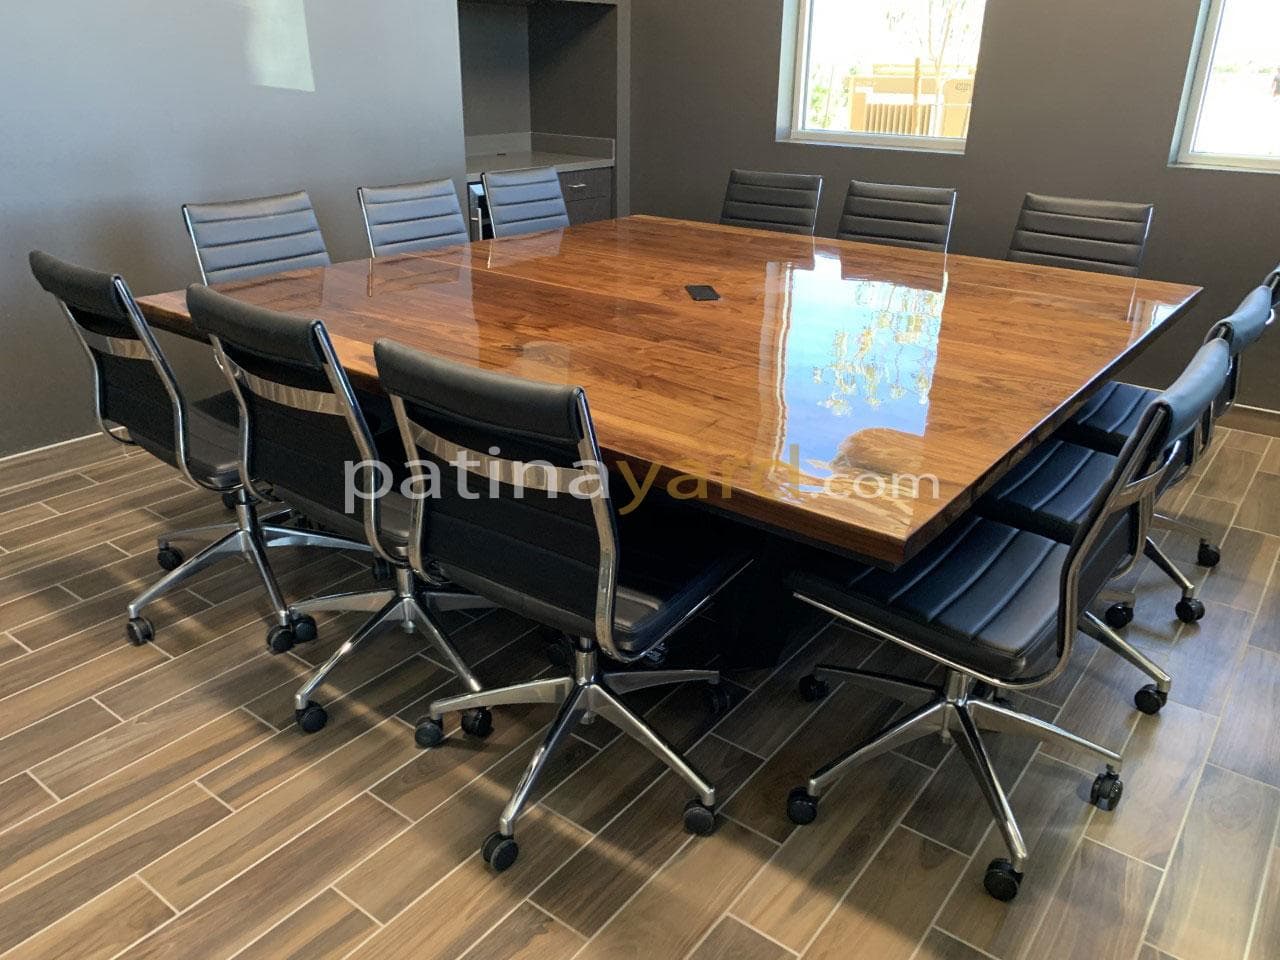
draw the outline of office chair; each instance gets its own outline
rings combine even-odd
[[[1158,391],[1114,380],[1088,401],[1056,435],[1060,440],[1116,456],[1137,427],[1145,406],[1158,395]],[[1206,339],[1227,337],[1231,353],[1231,371],[1223,395],[1215,402],[1210,426],[1228,412],[1236,402],[1243,354],[1274,321],[1280,304],[1280,267],[1260,286],[1251,291],[1233,314],[1210,330]],[[1149,541],[1145,549],[1148,556],[1179,588],[1182,595],[1174,610],[1183,622],[1194,622],[1204,616],[1204,607],[1197,597],[1198,589],[1159,545]],[[1156,511],[1152,526],[1186,533],[1198,538],[1197,564],[1210,569],[1220,563],[1221,549],[1200,526]],[[1134,616],[1132,597],[1121,594],[1107,610],[1107,622],[1118,629],[1128,624]],[[1207,449],[1212,436],[1207,432],[1199,444],[1188,444],[1191,459],[1169,485],[1180,481]]]
[[[385,339],[374,344],[380,380],[390,395],[412,469],[419,479],[442,476],[440,498],[416,504],[410,557],[419,570],[425,556],[439,560],[459,585],[576,640],[573,673],[435,701],[417,727],[416,742],[430,748],[444,740],[442,717],[449,712],[524,703],[558,704],[560,710],[500,817],[499,829],[482,844],[483,857],[495,871],[507,870],[518,857],[515,825],[549,759],[578,723],[591,716],[601,716],[646,747],[695,791],[683,818],[687,830],[703,835],[715,830],[716,789],[619,698],[632,690],[691,681],[708,681],[712,708],[726,707],[717,670],[605,671],[600,655],[621,663],[634,663],[686,623],[751,562],[744,555],[725,548],[726,538],[699,515],[668,520],[657,505],[648,506],[620,532],[607,492],[607,479],[583,389],[538,383],[435,359]]]
[[[1007,256],[1008,261],[1062,267],[1136,277],[1144,255],[1154,210],[1152,204],[1065,198],[1028,193],[1025,198]]]
[[[1033,689],[1053,680],[1066,668],[1078,628],[1111,647],[1120,639],[1088,610],[1093,598],[1111,578],[1136,563],[1138,546],[1145,537],[1154,492],[1181,456],[1179,439],[1191,433],[1227,380],[1229,361],[1226,343],[1218,339],[1205,345],[1175,384],[1146,409],[1141,425],[1096,493],[1072,542],[1066,544],[971,512],[906,565],[891,573],[831,557],[807,571],[797,571],[789,580],[796,598],[837,618],[863,635],[895,643],[946,668],[945,679],[938,685],[843,667],[821,666],[801,683],[801,694],[812,701],[825,694],[831,681],[841,680],[906,702],[913,712],[819,770],[787,797],[790,820],[804,825],[816,819],[821,796],[854,766],[930,734],[953,740],[977,778],[1010,854],[990,862],[983,884],[993,898],[1008,901],[1017,895],[1028,857],[1026,845],[984,742],[983,731],[1029,735],[1083,749],[1104,759],[1107,769],[1092,782],[1091,802],[1103,810],[1113,809],[1123,796],[1119,754],[1041,719],[1018,712],[998,692]]]
[[[237,201],[182,205],[182,211],[204,284],[238,281],[290,270],[329,265],[331,261],[308,194],[300,191],[289,194]]]
[[[568,227],[569,219],[558,174],[554,168],[545,167],[510,171],[482,173],[482,180],[494,238],[502,238]]]
[[[415,578],[407,559],[410,511],[408,500],[393,488],[378,496],[379,489],[404,478],[403,460],[392,416],[358,400],[322,323],[256,307],[201,286],[190,287],[186,299],[195,326],[208,335],[240,410],[242,482],[250,491],[265,483],[302,515],[342,536],[342,544],[359,537],[394,571],[394,587],[324,597],[293,604],[293,615],[308,617],[322,611],[368,611],[372,616],[308,679],[295,696],[295,718],[302,731],[314,734],[327,723],[327,711],[309,698],[335,667],[386,625],[399,624],[406,632],[423,631],[470,691],[482,687],[440,629],[435,614],[444,610],[490,607],[494,604],[451,588],[441,570],[424,568],[423,579]],[[484,736],[492,729],[488,711],[474,710],[463,720],[469,732]],[[390,469],[386,484],[378,483],[377,463]],[[353,516],[356,499],[362,504],[360,516]]]
[[[836,237],[840,239],[907,247],[942,253],[947,251],[954,214],[957,193],[956,189],[871,183],[854,180],[850,182]]]
[[[469,239],[466,223],[453,182],[448,179],[391,186],[358,188],[358,196],[373,258],[465,244]]]
[[[257,571],[276,620],[268,635],[268,643],[303,641],[315,638],[315,622],[310,617],[290,614],[267,560],[267,549],[288,546],[341,547],[320,534],[262,522],[257,512],[257,498],[243,483],[238,469],[234,398],[227,392],[190,404],[123,278],[78,267],[38,251],[30,253],[30,269],[40,285],[57,299],[87,355],[93,372],[95,415],[104,434],[121,443],[140,446],[159,459],[177,468],[190,483],[231,499],[237,522],[169,533],[158,540],[157,563],[168,573],[128,603],[127,637],[137,646],[154,639],[155,629],[143,613],[146,607],[216,562],[232,558],[246,558]],[[173,543],[214,540],[188,559]],[[268,521],[288,511],[281,508]]]
[[[720,224],[746,227],[807,236],[814,234],[823,178],[819,175],[763,172],[734,169],[730,173],[720,220]]]

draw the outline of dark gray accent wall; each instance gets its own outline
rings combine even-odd
[[[458,4],[464,117],[467,136],[531,132],[530,90],[529,8],[522,5],[488,3],[469,0]]]
[[[1168,167],[1168,161],[1201,0],[988,0],[969,143],[964,156],[777,143],[775,133],[784,0],[643,0],[634,5],[632,28],[632,203],[633,211],[710,220],[717,218],[730,167],[816,172],[827,178],[818,231],[833,236],[845,188],[851,178],[959,188],[953,250],[1003,258],[1025,192],[1153,201],[1156,215],[1144,276],[1201,284],[1207,289],[1198,309],[1140,359],[1127,374],[1150,385],[1163,385],[1181,368],[1213,319],[1228,313],[1280,258],[1280,175]],[[1280,409],[1280,334],[1262,340],[1246,367],[1242,403]]]
[[[464,179],[457,0],[381,0],[369,4],[328,0],[209,0],[196,6],[159,0],[48,0],[42,3],[8,3],[0,39],[0,311],[0,455],[93,431],[87,362],[51,299],[40,291],[27,271],[26,254],[35,246],[87,265],[123,272],[138,294],[182,287],[200,279],[178,210],[182,202],[237,198],[304,188],[310,191],[335,260],[367,256],[367,243],[355,195],[356,186],[446,176]],[[201,386],[218,383],[208,352],[191,345],[180,349],[180,373]]]

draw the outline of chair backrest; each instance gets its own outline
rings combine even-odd
[[[595,636],[606,652],[618,657],[612,634],[617,558],[616,527],[584,390],[578,387],[538,383],[437,359],[385,339],[374,344],[380,382],[392,399],[409,463],[421,488],[428,488],[434,476],[437,496],[417,500],[410,552],[417,567],[425,555],[441,563],[458,584],[573,636]]]
[[[210,337],[221,368],[240,406],[241,476],[247,489],[270,488],[276,496],[316,519],[328,513],[349,514],[356,499],[363,503],[363,522],[369,543],[390,559],[379,540],[379,507],[377,498],[354,495],[348,484],[358,483],[362,495],[376,489],[377,479],[371,466],[349,474],[347,465],[378,461],[375,440],[323,323],[248,304],[197,284],[187,291],[188,309],[195,327]]]
[[[308,193],[300,191],[290,194],[237,201],[184,205],[182,209],[204,282],[208,284],[241,280],[289,270],[329,265],[331,261]]]
[[[135,443],[179,469],[194,483],[188,457],[187,403],[172,370],[123,278],[73,265],[36,250],[29,255],[30,268],[38,283],[57,299],[90,360],[94,379],[94,410],[101,430],[122,443]],[[127,429],[128,438],[118,435],[111,424]]]
[[[1228,344],[1231,358],[1231,369],[1227,384],[1216,405],[1214,417],[1220,417],[1235,405],[1238,392],[1242,354],[1259,339],[1266,329],[1275,321],[1280,300],[1280,290],[1274,290],[1266,284],[1258,286],[1247,295],[1232,315],[1216,323],[1210,330],[1205,342],[1220,338]]]
[[[1128,276],[1137,276],[1145,251],[1154,209],[1152,204],[1053,197],[1029,193],[1025,198],[1007,258],[1012,261],[1093,271]]]
[[[730,174],[720,220],[720,224],[747,227],[808,236],[814,234],[823,181],[820,175],[752,171],[735,169]]]
[[[840,239],[907,247],[937,252],[946,252],[953,220],[957,193],[956,189],[873,183],[854,180],[850,183],[836,237]]]
[[[1214,402],[1225,386],[1230,371],[1230,351],[1225,339],[1218,337],[1203,345],[1176,381],[1148,405],[1136,429],[1117,458],[1109,483],[1098,493],[1070,547],[1060,583],[1058,650],[1067,649],[1082,615],[1108,581],[1134,564],[1141,553],[1154,509],[1155,500],[1167,472],[1180,469],[1185,460],[1184,444],[1204,434],[1211,420]]]
[[[558,174],[552,166],[509,171],[483,173],[482,178],[489,215],[495,237],[501,238],[560,228],[569,226],[569,219]]]
[[[453,182],[449,178],[394,186],[358,188],[358,196],[364,218],[372,256],[378,257],[464,244],[469,240],[466,223]]]

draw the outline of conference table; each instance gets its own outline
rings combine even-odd
[[[604,455],[615,469],[611,490],[616,509],[627,510],[655,490],[698,500],[771,532],[888,567],[900,565],[920,550],[1129,360],[1182,317],[1201,291],[1198,287],[971,257],[645,216],[631,216],[548,232],[272,275],[216,287],[244,301],[323,320],[353,383],[377,391],[372,345],[383,336],[462,363],[542,381],[584,386]],[[195,338],[182,291],[141,298],[142,309],[153,325]],[[720,299],[695,302],[686,285],[711,285]]]

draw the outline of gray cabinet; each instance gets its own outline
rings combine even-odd
[[[613,214],[613,171],[610,167],[566,172],[561,172],[559,176],[571,225],[611,218]]]

